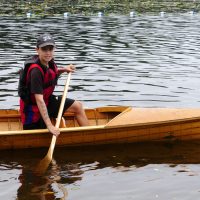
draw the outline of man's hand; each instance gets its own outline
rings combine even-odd
[[[74,66],[76,65],[71,64],[65,67],[58,68],[58,73],[61,74],[65,72],[69,73],[70,72],[75,72],[76,67]]]
[[[52,125],[48,125],[50,126],[47,126],[48,130],[55,136],[56,136],[57,138],[60,133],[59,129]]]
[[[65,68],[65,69],[67,73],[71,72],[75,72],[76,67],[74,66],[76,65],[71,64],[66,67]]]

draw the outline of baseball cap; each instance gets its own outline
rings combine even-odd
[[[44,34],[40,36],[39,36],[37,40],[37,46],[38,48],[46,46],[51,45],[55,47],[56,45],[55,46],[55,41],[54,40],[50,34]]]

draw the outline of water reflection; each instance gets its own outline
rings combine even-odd
[[[57,148],[56,152],[55,157],[59,162],[58,163],[62,165],[62,162],[68,162],[75,163],[79,163],[80,168],[83,169],[85,165],[91,164],[91,168],[88,170],[95,169],[104,168],[112,166],[114,168],[119,166],[130,167],[134,165],[136,167],[141,167],[150,164],[160,164],[164,163],[183,164],[189,164],[200,163],[199,152],[200,154],[199,146],[199,142],[174,142],[170,143],[150,143],[131,144],[117,145],[105,145],[97,147],[84,147],[76,149],[61,148]]]
[[[57,148],[54,155],[55,159],[49,167],[45,174],[38,176],[34,171],[35,163],[39,160],[38,156],[46,152],[45,150],[30,150],[26,153],[23,151],[4,151],[0,156],[0,169],[1,176],[0,187],[2,191],[5,190],[0,196],[3,198],[8,197],[10,192],[13,196],[16,190],[16,196],[18,200],[27,199],[32,199],[36,200],[47,199],[63,199],[74,192],[75,190],[78,195],[84,183],[91,184],[91,182],[86,181],[93,173],[92,177],[98,177],[107,172],[107,176],[112,179],[113,173],[124,173],[124,177],[126,177],[126,173],[131,173],[133,177],[142,172],[148,165],[151,169],[152,165],[162,166],[163,164],[168,165],[168,169],[164,166],[158,169],[154,167],[155,171],[165,169],[168,174],[171,168],[176,174],[185,172],[187,176],[200,176],[197,169],[192,169],[194,164],[200,164],[199,151],[199,143],[194,142],[190,143],[179,142],[177,143],[162,143],[149,144],[147,143],[123,145],[108,145],[93,147],[90,146],[78,148]],[[126,187],[130,187],[127,182],[125,186],[120,186],[121,191],[126,191]],[[107,191],[103,185],[104,179],[100,179],[98,183]],[[146,177],[153,176],[152,172],[149,172]],[[9,184],[11,189],[8,191],[6,189]],[[10,185],[13,178],[15,183],[15,184]],[[93,188],[93,191],[98,191],[98,188]],[[118,188],[120,182],[116,182]]]
[[[11,199],[10,193],[12,197],[17,196],[13,199],[21,200],[26,199],[33,200],[43,200],[58,199],[63,200],[67,198],[68,194],[66,185],[73,183],[82,179],[81,175],[83,173],[78,164],[74,163],[67,163],[63,166],[58,165],[55,160],[52,160],[51,164],[45,174],[39,174],[35,173],[35,164],[39,160],[35,157],[35,153],[38,153],[38,151],[31,151],[30,149],[29,155],[31,155],[32,159],[21,151],[14,153],[11,151],[4,151],[5,156],[1,156],[0,167],[1,180],[0,181],[0,189],[1,191],[0,198],[5,199]],[[12,156],[12,160],[10,163],[9,161]],[[12,185],[11,183],[13,178],[14,180]],[[8,191],[7,187],[11,188]]]
[[[62,184],[59,183],[61,179],[59,172],[60,170],[58,165],[57,165],[55,160],[53,160],[52,163],[51,170],[49,170],[46,175],[40,176],[36,175],[38,174],[34,174],[30,167],[26,168],[28,167],[22,169],[22,173],[20,175],[18,179],[21,185],[18,190],[17,193],[17,200],[29,199],[30,200],[47,200],[54,199],[58,198],[55,196],[61,196],[60,199],[66,199],[67,197],[67,189],[63,186],[63,182]]]

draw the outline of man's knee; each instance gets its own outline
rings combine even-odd
[[[75,113],[77,113],[82,112],[83,108],[83,106],[82,102],[76,100],[73,104],[73,107],[72,108]]]
[[[83,109],[83,105],[82,102],[78,101],[77,102],[77,106],[78,110],[82,110]]]

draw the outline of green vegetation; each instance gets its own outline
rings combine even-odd
[[[127,14],[133,10],[138,13],[155,12],[165,11],[166,12],[185,12],[189,11],[194,10],[198,12],[200,8],[200,0],[171,0],[167,1],[161,0],[105,0],[99,0],[94,1],[90,0],[40,0],[24,1],[25,0],[8,1],[2,0],[0,3],[0,15],[5,16],[3,15],[25,16],[28,11],[36,15],[44,16],[60,15],[64,13],[64,12],[68,12],[72,14],[93,15],[100,11],[107,15],[112,13],[117,14]]]

